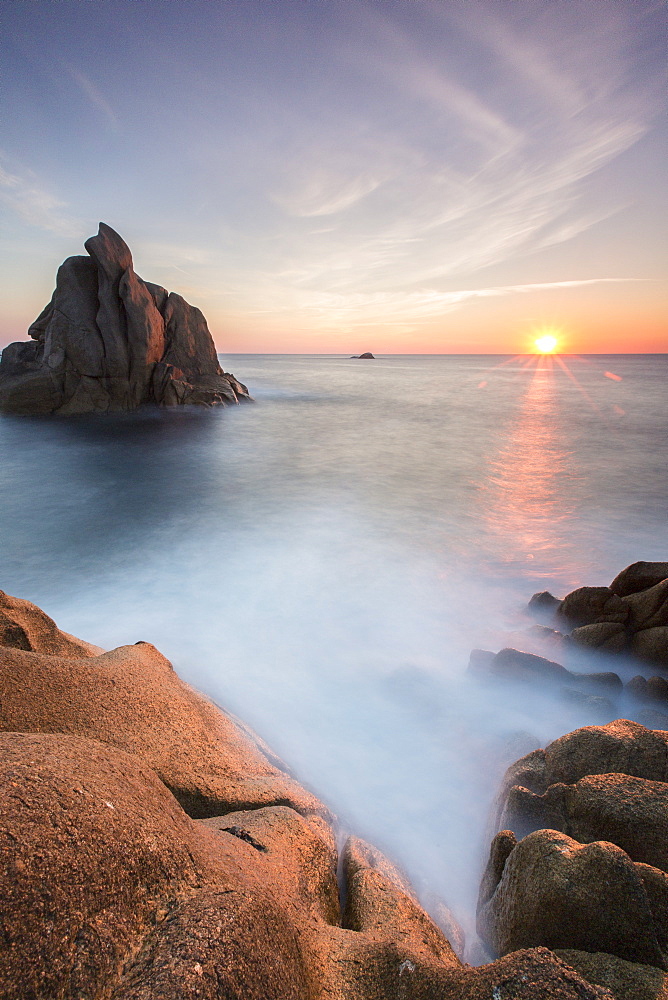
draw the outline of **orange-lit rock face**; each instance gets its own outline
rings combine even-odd
[[[141,643],[85,659],[46,655],[0,646],[0,729],[17,732],[64,732],[94,739],[136,755],[153,769],[192,816],[211,816],[238,809],[283,803],[303,813],[327,812],[323,805],[272,763],[264,752],[227,715],[180,680],[167,660],[151,644]]]

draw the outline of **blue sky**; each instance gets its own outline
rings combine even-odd
[[[3,298],[0,344],[21,338],[52,292],[57,265],[104,221],[119,231],[132,248],[138,273],[181,293],[203,309],[221,351],[521,351],[538,327],[551,326],[562,335],[564,350],[667,350],[665,121],[666,5],[648,0],[193,0],[5,0],[2,16],[5,122],[0,150]]]

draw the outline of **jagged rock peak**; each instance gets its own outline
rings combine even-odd
[[[84,242],[89,256],[69,256],[59,268],[53,298],[28,330],[30,341],[11,344],[3,350],[0,366],[0,410],[20,414],[70,414],[131,410],[143,404],[171,405],[227,405],[250,400],[247,388],[220,368],[213,340],[202,312],[179,295],[153,283],[143,281],[134,271],[131,250],[111,227],[100,222],[98,234]]]

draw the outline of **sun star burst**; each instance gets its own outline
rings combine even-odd
[[[554,353],[558,345],[558,340],[553,334],[543,334],[535,339],[534,343],[536,349],[539,353],[546,354]]]

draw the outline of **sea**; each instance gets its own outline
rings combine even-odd
[[[65,630],[108,649],[146,639],[170,657],[180,676],[255,728],[295,774],[339,815],[341,839],[350,831],[376,844],[409,874],[424,905],[437,916],[445,904],[465,930],[467,960],[485,961],[474,932],[476,896],[493,829],[494,801],[505,769],[513,760],[579,726],[609,722],[619,711],[643,722],[643,708],[623,702],[614,711],[564,699],[557,690],[484,683],[467,669],[471,650],[512,646],[562,660],[558,647],[537,630],[525,607],[533,592],[548,590],[559,597],[581,585],[606,585],[631,561],[668,559],[668,355],[562,356],[383,356],[363,361],[335,355],[227,355],[221,363],[247,385],[256,403],[223,409],[180,409],[58,419],[0,416],[2,589],[39,605]],[[617,670],[625,680],[642,669],[630,661],[593,654],[570,663],[576,670]]]

